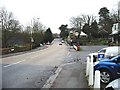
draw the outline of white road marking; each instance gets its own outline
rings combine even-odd
[[[49,77],[49,78],[43,86],[42,88],[51,88],[51,87],[53,84],[55,80],[61,71],[63,67],[63,66],[73,64],[77,62],[71,62],[73,63],[68,63],[60,65],[60,68],[59,66],[55,72],[55,74]]]
[[[27,60],[23,60],[15,63],[13,63],[2,67],[7,67],[18,64],[19,63],[26,61]]]
[[[30,57],[31,59],[39,57],[38,55],[36,56]]]
[[[53,84],[55,80],[61,71],[62,69],[62,67],[59,67],[55,72],[55,74],[49,77],[49,78],[43,86],[42,88],[51,88],[51,87]]]

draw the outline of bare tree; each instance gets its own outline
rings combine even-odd
[[[36,46],[37,46],[41,43],[44,43],[44,33],[46,29],[46,28],[39,20],[39,18],[33,18],[31,21],[31,25],[26,27],[25,32],[29,33],[30,35],[30,37],[33,45],[34,44]]]
[[[39,23],[39,18],[33,18],[31,21],[31,26],[30,26],[33,32],[38,32],[45,31],[46,27],[40,22]]]
[[[79,16],[77,17],[72,17],[70,20],[70,22],[71,26],[80,30],[81,30],[83,22],[83,19]]]
[[[116,10],[112,10],[111,14],[110,12],[110,17],[113,21],[113,23],[115,23],[120,22],[119,12],[120,14],[119,10],[114,11]]]
[[[81,16],[83,20],[84,24],[88,24],[89,26],[96,20],[96,16],[90,15],[81,15]]]
[[[72,27],[76,28],[81,30],[82,29],[82,25],[83,26],[86,24],[90,25],[89,26],[96,20],[96,16],[90,15],[81,15],[77,17],[73,17],[70,19],[70,23]]]
[[[19,21],[14,19],[13,14],[12,12],[6,12],[8,11],[4,8],[3,7],[0,11],[0,19],[1,23],[2,35],[2,43],[3,45],[1,46],[5,47],[9,46],[7,44],[9,37],[10,39],[10,34],[12,34],[16,32],[19,32],[21,28],[20,24],[19,26]]]

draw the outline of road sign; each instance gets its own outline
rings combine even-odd
[[[98,57],[99,58],[101,59],[105,57],[105,55],[104,54],[100,54],[99,52]]]

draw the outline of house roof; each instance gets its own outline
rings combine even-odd
[[[80,36],[87,36],[87,34],[86,34],[82,31],[81,30]]]

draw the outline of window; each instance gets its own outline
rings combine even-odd
[[[114,30],[116,30],[116,25],[114,25]]]
[[[97,52],[99,53],[105,53],[106,51],[106,49],[101,49],[101,50]]]
[[[120,57],[118,57],[117,61],[120,63]]]

